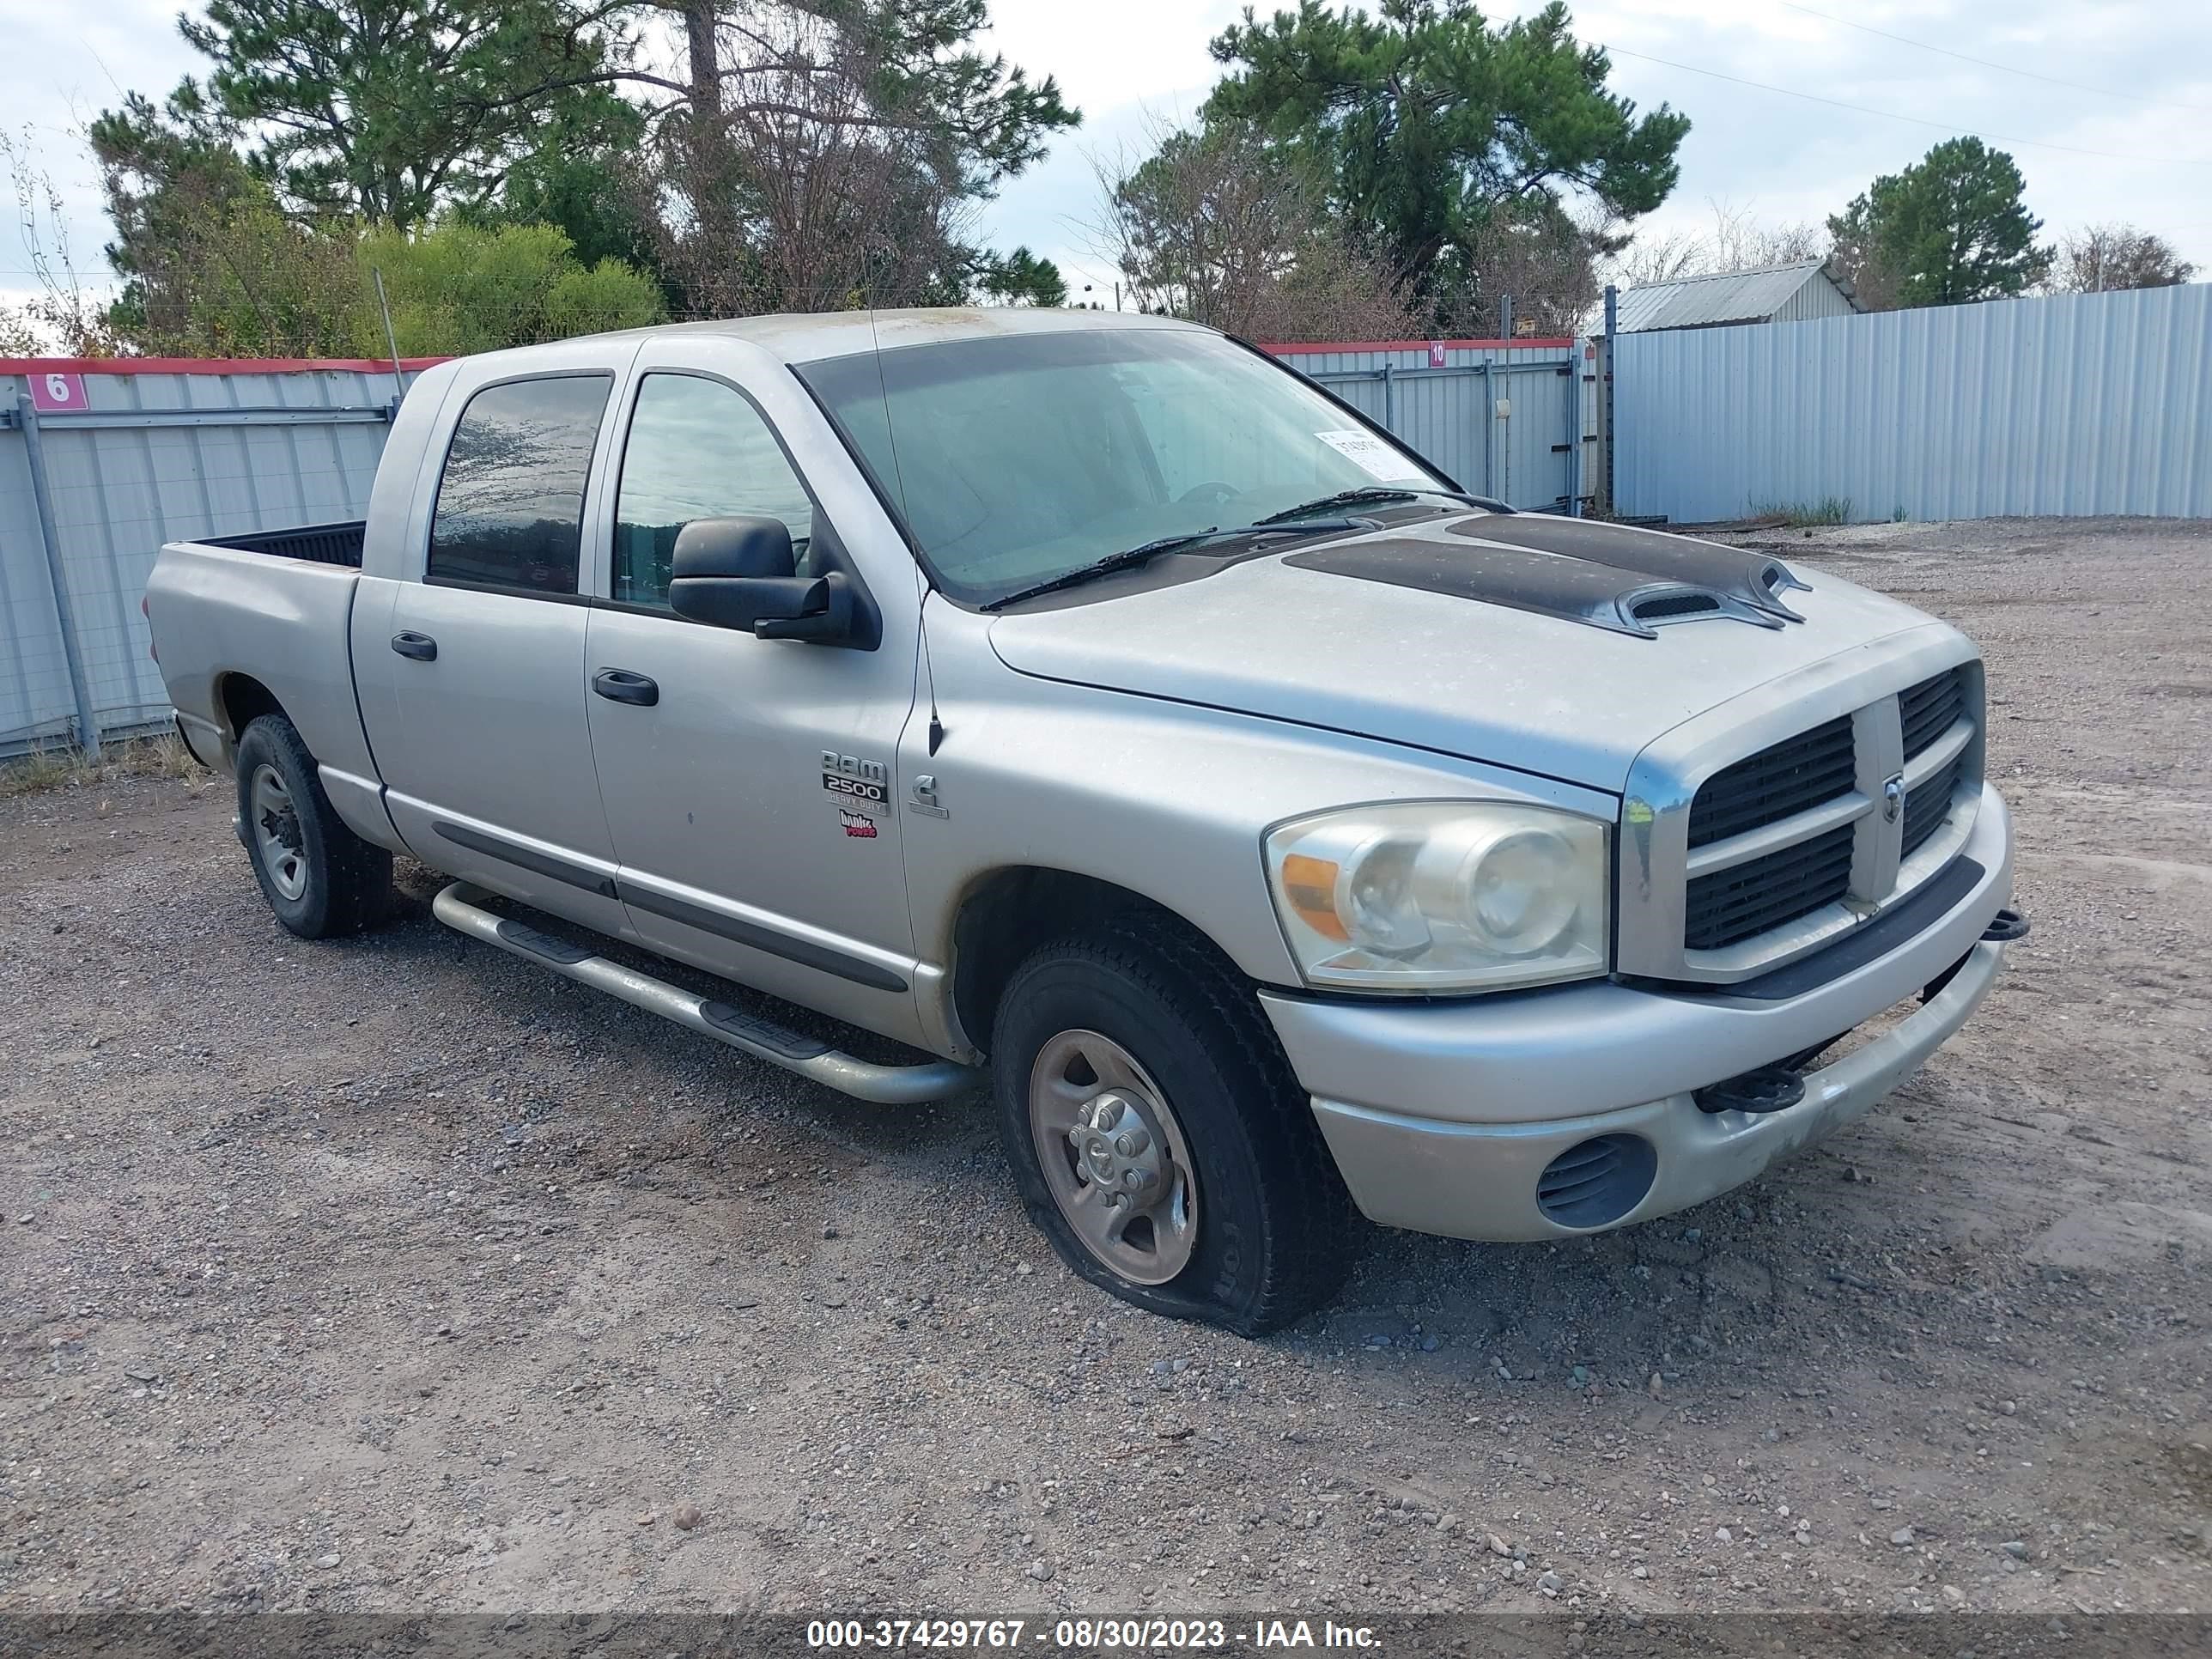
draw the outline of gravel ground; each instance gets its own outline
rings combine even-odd
[[[350,944],[303,945],[276,929],[228,834],[226,787],[132,779],[0,802],[0,1608],[1251,1610],[2210,1609],[2206,1514],[2212,1499],[2212,1133],[2208,1133],[2212,527],[2148,521],[1988,522],[1768,534],[1791,557],[1909,597],[1974,633],[1991,662],[1991,768],[2018,814],[2021,899],[2037,928],[1978,1018],[1921,1075],[1858,1127],[1739,1193],[1663,1223],[1559,1247],[1484,1246],[1363,1231],[1352,1285],[1327,1317],[1257,1344],[1141,1316],[1072,1279],[1023,1220],[981,1109],[877,1109],[813,1089],[442,930],[416,901],[400,924]]]

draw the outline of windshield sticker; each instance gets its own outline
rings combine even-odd
[[[844,835],[849,838],[872,839],[878,838],[879,833],[878,826],[874,820],[860,813],[841,808],[839,815]]]
[[[1316,432],[1316,437],[1346,457],[1379,480],[1397,481],[1418,479],[1421,476],[1415,465],[1375,434],[1360,430],[1344,429]]]

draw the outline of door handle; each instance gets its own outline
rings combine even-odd
[[[610,668],[599,671],[592,678],[592,689],[597,695],[611,701],[646,707],[655,706],[659,700],[659,689],[656,682],[650,678],[628,671]]]
[[[427,662],[435,660],[438,653],[437,642],[431,636],[415,631],[403,631],[392,636],[390,641],[391,648],[398,654],[410,659]]]

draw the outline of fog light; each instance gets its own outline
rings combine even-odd
[[[1563,1152],[1547,1165],[1536,1183],[1539,1212],[1559,1225],[1585,1230],[1609,1225],[1633,1210],[1649,1194],[1656,1175],[1656,1152],[1650,1142],[1635,1134],[1613,1133],[1588,1139]]]

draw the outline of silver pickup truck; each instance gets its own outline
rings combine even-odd
[[[413,385],[390,433],[365,521],[167,545],[151,578],[148,613],[181,730],[197,755],[236,775],[239,833],[276,917],[308,939],[374,924],[401,851],[450,876],[433,909],[450,927],[840,1091],[897,1104],[989,1089],[1023,1200],[1073,1269],[1140,1306],[1258,1333],[1324,1301],[1349,1256],[1350,1206],[1389,1225],[1500,1242],[1565,1237],[1666,1214],[1723,1193],[1866,1111],[1969,1017],[2016,936],[2007,808],[1984,780],[1983,667],[1966,638],[1899,603],[1755,550],[1506,507],[1474,496],[1343,404],[1250,348],[1176,320],[1000,309],[763,318],[610,335],[447,362]],[[864,1060],[635,966],[665,957],[904,1044],[907,1063]]]

